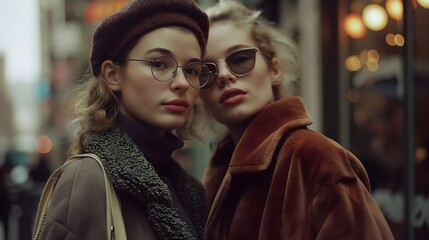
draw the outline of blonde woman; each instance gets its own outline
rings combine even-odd
[[[357,239],[393,239],[391,232],[379,208],[371,197],[369,180],[362,164],[355,156],[338,144],[321,134],[307,128],[312,122],[300,97],[282,96],[288,89],[291,93],[293,82],[297,77],[298,71],[297,54],[292,41],[278,31],[274,26],[263,19],[258,11],[252,11],[237,2],[229,1],[222,1],[206,11],[211,21],[205,61],[212,73],[210,83],[200,93],[203,102],[214,119],[226,127],[228,134],[218,146],[211,160],[203,181],[210,210],[205,232],[205,240],[217,239]]]

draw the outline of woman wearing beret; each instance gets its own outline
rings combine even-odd
[[[173,151],[183,146],[182,136],[192,134],[191,126],[195,118],[194,105],[200,90],[207,82],[207,71],[201,60],[205,50],[209,24],[207,16],[192,0],[135,0],[121,10],[105,19],[94,33],[90,61],[90,76],[81,82],[76,95],[76,115],[80,128],[72,144],[72,154],[93,153],[100,157],[107,175],[119,196],[124,223],[128,240],[137,239],[202,239],[204,226],[207,214],[202,186],[185,172],[170,156]],[[41,232],[40,239],[77,240],[107,240],[105,193],[102,171],[93,159],[83,158],[73,162],[64,169],[53,194]]]
[[[227,136],[219,143],[203,179],[207,200],[211,207],[205,231],[205,240],[232,239],[236,240],[267,239],[353,239],[357,240],[368,239],[394,239],[382,213],[371,196],[369,180],[361,162],[347,150],[321,134],[307,128],[312,122],[300,97],[284,96],[285,90],[292,90],[291,81],[297,78],[297,53],[290,40],[260,16],[260,12],[250,10],[235,2],[225,0],[207,10],[211,22],[205,62],[213,74],[210,83],[199,93],[212,116],[227,128]]]

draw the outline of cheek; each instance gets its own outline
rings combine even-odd
[[[156,88],[152,83],[151,85],[149,81],[152,79],[136,78],[129,78],[126,82],[122,93],[124,98],[127,98],[136,104],[149,98],[150,99],[152,95],[156,92]]]
[[[194,105],[196,101],[196,100],[200,94],[200,90],[198,89],[196,89],[191,87],[188,89],[189,101],[190,99],[190,104]]]
[[[268,69],[268,67],[264,64],[265,65],[260,64],[262,65],[257,65],[258,67],[254,69],[252,78],[254,82],[254,84],[260,86],[264,86],[268,85],[271,86],[270,75]]]
[[[132,96],[133,96],[136,98],[141,98],[145,96],[147,94],[144,94],[144,93],[147,88],[144,79],[138,79],[140,80],[135,80],[129,81],[129,83],[127,87]]]
[[[255,69],[254,76],[253,75],[251,79],[254,81],[252,81],[253,85],[254,86],[262,91],[269,91],[273,96],[273,87],[272,82],[273,80],[266,66],[262,67],[262,65],[259,69]]]

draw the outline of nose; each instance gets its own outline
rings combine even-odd
[[[218,87],[223,87],[231,82],[232,83],[236,82],[237,78],[229,69],[225,61],[219,61],[217,65],[218,71],[218,79],[217,83]]]
[[[180,65],[176,70],[175,75],[171,82],[170,87],[173,91],[186,91],[190,86],[186,78],[182,67]],[[182,70],[179,70],[179,68],[182,68]]]

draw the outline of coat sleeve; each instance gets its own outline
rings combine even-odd
[[[107,239],[106,222],[106,213],[105,190],[104,180],[101,169],[94,160],[85,158],[77,160],[66,167],[58,181],[48,208],[46,222],[41,230],[42,232],[41,239],[58,240],[88,240]]]
[[[318,169],[313,186],[318,186],[309,207],[309,213],[311,221],[311,229],[316,239],[381,239],[393,239],[393,236],[385,219],[381,211],[376,203],[371,196],[368,177],[364,168],[359,160],[346,150],[336,145],[330,155],[320,154],[323,160]],[[325,148],[325,152],[330,148]]]

